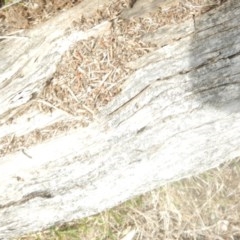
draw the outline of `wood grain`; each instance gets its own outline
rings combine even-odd
[[[130,64],[135,71],[124,84],[122,92],[107,106],[103,108],[96,121],[86,128],[81,128],[26,149],[29,158],[19,150],[0,159],[0,239],[8,239],[44,229],[57,224],[92,215],[114,206],[135,196],[151,190],[172,181],[191,176],[218,166],[222,163],[240,157],[240,104],[240,41],[239,37],[240,1],[230,0],[220,7],[201,16],[177,25],[159,28],[155,33],[144,36],[143,41],[159,42],[158,48]],[[5,61],[8,72],[8,84],[1,79],[1,97],[5,96],[4,101],[0,101],[2,113],[12,107],[22,105],[20,100],[16,103],[10,101],[19,91],[19,85],[29,95],[53,73],[59,57],[53,59],[47,54],[39,55],[39,46],[52,46],[51,53],[59,50],[59,45],[54,44],[54,34],[49,38],[43,34],[38,42],[32,43],[28,51],[36,62],[28,59],[14,43],[11,51],[16,51],[21,58],[20,64],[31,62],[34,71],[30,74],[27,67],[23,78],[20,71],[11,71],[25,68],[12,64],[13,59],[8,56]],[[44,65],[45,75],[36,67]],[[33,30],[30,35],[38,32]],[[16,72],[19,78],[14,77]],[[7,89],[11,92],[8,96]]]

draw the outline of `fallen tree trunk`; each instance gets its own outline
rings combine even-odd
[[[123,202],[132,197],[158,187],[169,182],[197,174],[240,156],[240,140],[239,136],[240,126],[240,82],[239,78],[240,68],[240,38],[239,40],[240,2],[232,0],[204,15],[180,24],[162,27],[153,34],[145,35],[143,40],[157,43],[158,49],[129,64],[135,71],[124,84],[122,92],[95,117],[95,121],[87,127],[72,131],[21,151],[8,154],[0,159],[0,239],[5,239],[44,229],[58,223],[62,223],[94,214]],[[53,73],[63,51],[56,52],[60,48],[57,44],[59,36],[47,40],[45,34],[45,44],[51,49],[50,53],[46,53],[44,58],[38,51],[39,42],[27,47],[32,56],[31,65],[35,67],[32,71],[27,67],[19,72],[12,59],[6,58],[1,70],[10,69],[1,77],[1,105],[2,123],[9,118],[9,113],[22,104],[28,102],[34,92],[39,90]],[[105,22],[90,33],[101,32],[101,26],[106,30],[109,23]],[[26,49],[18,53],[22,65]],[[8,131],[5,126],[2,135]],[[26,128],[23,132],[31,131]],[[6,48],[5,44],[1,52]],[[19,81],[25,84],[19,85]]]

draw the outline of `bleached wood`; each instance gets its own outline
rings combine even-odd
[[[86,128],[76,130],[38,145],[30,147],[24,152],[20,151],[6,156],[0,160],[0,239],[6,239],[46,228],[56,224],[91,215],[116,205],[132,197],[158,187],[164,184],[205,171],[227,161],[240,157],[240,103],[240,55],[239,23],[240,19],[240,2],[232,0],[205,15],[179,25],[165,27],[152,36],[144,36],[144,41],[163,38],[168,40],[155,51],[130,64],[136,70],[123,86],[123,91],[106,107],[102,109],[101,115],[96,116],[96,121]],[[178,36],[172,34],[172,28],[178,29]]]
[[[61,110],[52,112],[53,113],[43,113],[37,110],[29,112],[28,112],[22,116],[20,116],[15,119],[10,123],[5,125],[1,125],[0,128],[0,138],[5,136],[14,134],[15,137],[19,137],[29,133],[36,129],[36,127],[40,129],[44,128],[60,121],[69,120],[72,118],[70,116],[66,118],[66,114],[64,114]]]
[[[74,30],[73,21],[79,21],[83,13],[85,17],[91,17],[98,7],[99,8],[110,1],[108,0],[104,0],[100,2],[97,0],[91,1],[84,1],[76,7],[65,12],[43,24],[37,28],[27,31],[21,32],[15,39],[11,38],[1,42],[0,75],[0,90],[1,88],[0,101],[1,105],[0,112],[0,123],[4,123],[10,117],[14,114],[14,109],[26,103],[36,95],[42,91],[48,80],[52,77],[56,70],[57,65],[60,61],[63,54],[67,50],[75,43],[81,40],[85,40],[93,36],[97,36],[108,32],[111,22],[103,22],[94,28],[86,32]]]

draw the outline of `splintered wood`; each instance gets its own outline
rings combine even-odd
[[[127,4],[123,2],[106,1],[99,7],[99,0],[87,1],[28,31],[24,31],[24,39],[2,40],[0,67],[0,100],[1,104],[0,133],[2,144],[0,175],[1,186],[0,191],[0,238],[13,237],[48,228],[55,225],[92,215],[112,207],[135,196],[159,187],[169,182],[188,177],[218,166],[222,163],[240,157],[240,108],[239,104],[240,94],[240,46],[239,41],[240,1],[230,0],[210,11],[201,15],[202,9],[196,5],[180,2],[164,11],[160,9],[147,16],[124,19],[119,16]]]
[[[203,2],[192,2],[184,5],[179,1],[171,1],[166,11],[159,10],[145,17],[139,18],[131,18],[131,20],[122,20],[122,15],[129,11],[135,11],[139,6],[142,7],[142,2],[138,1],[128,10],[129,2],[124,0],[120,1],[112,1],[103,7],[96,8],[95,12],[90,19],[84,16],[84,14],[77,18],[73,19],[71,26],[66,29],[65,34],[69,34],[73,31],[82,31],[87,32],[104,21],[111,21],[111,29],[102,34],[79,41],[71,46],[62,57],[60,62],[55,62],[57,68],[54,75],[46,79],[45,87],[38,93],[32,95],[27,102],[12,110],[2,118],[0,130],[0,156],[13,152],[40,142],[70,130],[74,128],[86,126],[94,119],[101,108],[114,98],[121,90],[121,85],[134,70],[129,63],[133,62],[140,57],[154,50],[156,45],[148,41],[142,42],[143,36],[153,33],[161,26],[182,21],[187,18],[191,17],[191,13],[200,14],[202,11]],[[53,7],[50,2],[46,6],[40,2],[29,4],[28,11],[32,11],[33,5],[36,7],[35,24],[42,19],[42,14],[43,10],[48,12]],[[11,17],[15,17],[13,13],[18,7],[21,13],[22,5],[14,5],[14,8],[5,9],[5,18],[13,27],[14,22],[11,22]],[[35,116],[42,115],[49,119],[48,121],[43,121],[45,125],[41,124],[42,120],[33,122],[31,112],[35,112]],[[19,18],[18,23],[21,28],[27,27],[31,27],[31,22]],[[59,9],[67,8],[68,5],[62,3]],[[29,119],[23,126],[21,122],[24,118]],[[58,112],[56,119],[54,116],[54,112]],[[28,26],[23,26],[25,21]],[[29,127],[35,124],[35,128]],[[20,129],[16,129],[18,124]],[[52,113],[53,117],[49,117]],[[58,116],[59,112],[61,117]]]

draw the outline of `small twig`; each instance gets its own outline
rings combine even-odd
[[[62,109],[58,107],[57,107],[50,103],[44,100],[40,99],[34,101],[37,101],[35,102],[41,103],[49,107],[62,112],[68,116],[73,116],[73,115],[69,113],[66,111],[65,111]]]
[[[105,81],[108,81],[106,80],[110,77],[109,76],[114,72],[112,71],[108,73],[103,76],[103,78],[98,87],[99,89],[95,97],[94,102],[96,105],[96,102],[100,94],[101,90],[102,87]]]
[[[71,88],[66,85],[65,86],[74,100],[78,103],[79,103],[79,100],[78,99],[71,89]]]
[[[26,151],[25,148],[22,148],[21,150],[24,155],[31,159],[32,159],[32,155],[31,157]]]
[[[84,105],[81,106],[88,111],[92,116],[93,118],[95,114],[93,110],[92,110],[88,107]]]

